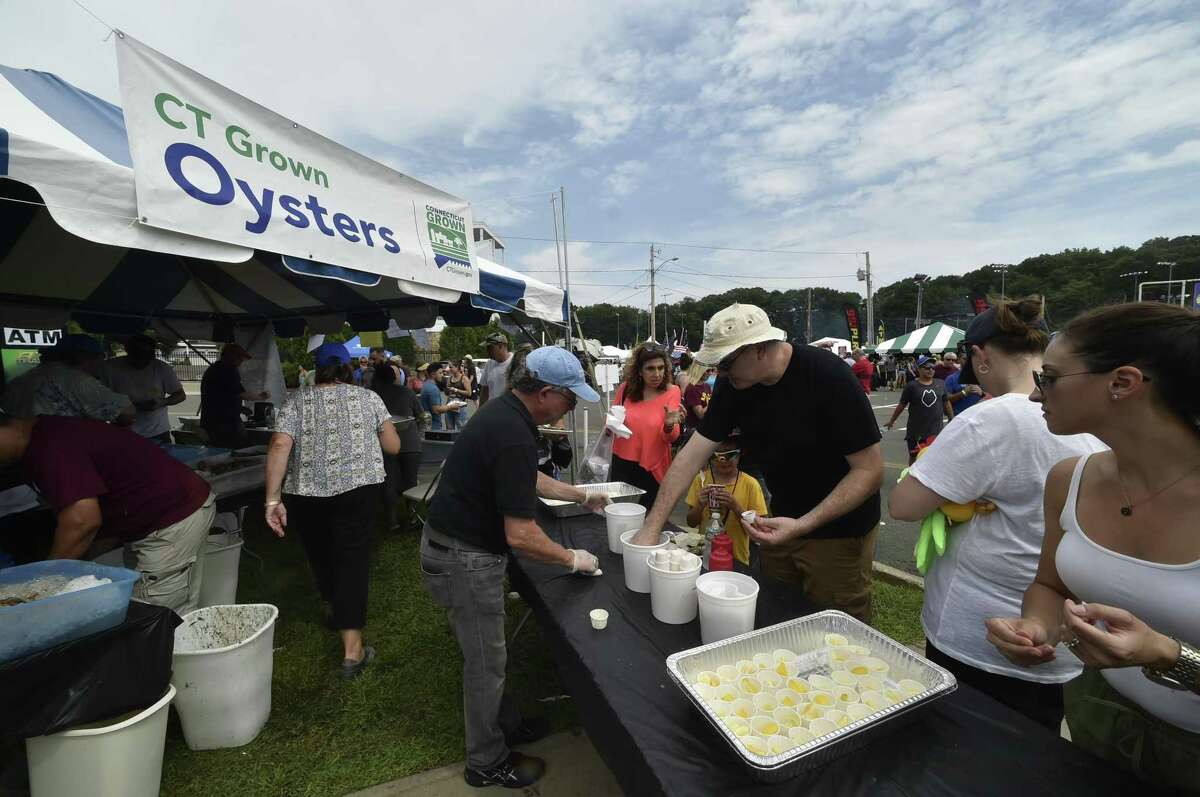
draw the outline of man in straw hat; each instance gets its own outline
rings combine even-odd
[[[657,540],[669,514],[696,475],[735,427],[763,470],[770,491],[772,516],[745,525],[750,536],[760,544],[764,574],[799,585],[810,600],[821,606],[841,609],[863,620],[870,620],[873,551],[880,517],[880,497],[883,469],[879,427],[872,408],[853,373],[831,351],[787,343],[785,331],[772,326],[765,312],[756,306],[735,304],[716,313],[705,325],[703,346],[694,356],[698,362],[718,368],[718,380],[697,434],[693,435],[671,466],[637,540],[643,544]]]

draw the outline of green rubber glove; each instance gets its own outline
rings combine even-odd
[[[940,509],[936,509],[930,516],[932,520],[931,528],[933,540],[937,556],[944,555],[946,548],[947,519],[944,513]]]
[[[932,530],[932,523],[931,516],[927,516],[922,523],[920,533],[914,551],[914,558],[919,572],[924,576],[932,562],[931,552]]]

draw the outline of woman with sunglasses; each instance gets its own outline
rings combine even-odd
[[[1038,407],[1027,399],[1034,388],[1032,373],[1040,368],[1049,337],[1043,318],[1043,300],[1038,297],[1000,302],[974,319],[965,336],[969,354],[961,378],[966,384],[978,382],[993,398],[970,408],[946,427],[890,494],[889,507],[893,519],[919,521],[947,501],[966,505],[982,499],[997,506],[993,513],[979,513],[967,523],[950,529],[945,553],[926,573],[922,615],[927,658],[953,672],[957,678],[1057,733],[1063,716],[1062,685],[1081,673],[1080,663],[1065,655],[1037,672],[1013,664],[986,641],[981,629],[989,617],[1018,615],[1023,592],[1036,571],[1044,532],[1042,517],[1043,482],[1053,466],[1064,458],[1104,449],[1100,442],[1088,435],[1057,436],[1050,433]]]
[[[748,567],[750,563],[749,538],[740,521],[741,513],[752,509],[757,515],[767,516],[768,512],[762,486],[754,477],[741,471],[739,464],[741,456],[740,442],[738,436],[732,436],[720,444],[711,457],[708,466],[694,478],[687,496],[687,524],[700,529],[713,511],[719,513],[724,532],[733,540],[734,557]]]
[[[1050,431],[1061,435],[1090,432],[1112,449],[1057,463],[1045,485],[1045,539],[1036,578],[1025,592],[1022,612],[1005,613],[987,622],[988,638],[1010,662],[1036,674],[1067,660],[1084,664],[1083,675],[1066,686],[1066,716],[1074,742],[1159,786],[1191,793],[1200,789],[1200,526],[1195,509],[1200,505],[1200,402],[1196,381],[1200,370],[1200,314],[1177,306],[1148,302],[1101,308],[1074,319],[1049,346],[1031,399],[1040,405]]]
[[[681,391],[670,381],[671,367],[668,349],[658,344],[644,343],[635,348],[625,366],[624,380],[614,395],[615,403],[626,407],[625,425],[634,433],[627,439],[617,438],[614,442],[610,478],[614,481],[622,481],[646,490],[640,502],[648,508],[652,507],[661,482],[671,463],[671,447],[680,435],[684,414],[681,408]]]

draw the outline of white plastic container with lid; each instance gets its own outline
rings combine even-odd
[[[664,534],[660,536],[660,543],[653,545],[638,545],[633,543],[632,539],[639,531],[640,527],[622,533],[620,538],[622,546],[626,588],[632,591],[640,593],[647,593],[651,592],[649,569],[647,563],[647,558],[650,553],[657,550],[664,550],[670,543],[669,538]]]
[[[168,685],[166,695],[147,708],[124,717],[69,729],[52,735],[28,738],[26,744],[32,797],[60,797],[64,795],[120,795],[124,797],[154,797],[159,794],[169,705],[176,694],[174,686]]]
[[[610,552],[621,555],[623,551],[621,536],[624,532],[631,530],[637,530],[642,527],[646,513],[646,507],[637,503],[611,503],[604,508]]]
[[[753,578],[745,574],[729,571],[712,571],[699,576],[696,583],[702,642],[706,644],[753,631],[759,586]]]
[[[647,564],[650,574],[650,589],[652,614],[659,621],[670,624],[684,624],[696,619],[698,611],[696,581],[700,574],[701,564],[700,557],[685,553],[684,570],[675,570],[658,566],[653,563],[652,554],[647,557]]]

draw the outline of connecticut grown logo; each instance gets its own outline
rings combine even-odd
[[[449,266],[448,270],[464,273],[470,273],[471,265],[465,221],[462,217],[441,209],[426,205],[429,240],[434,253],[436,265],[440,268]]]

